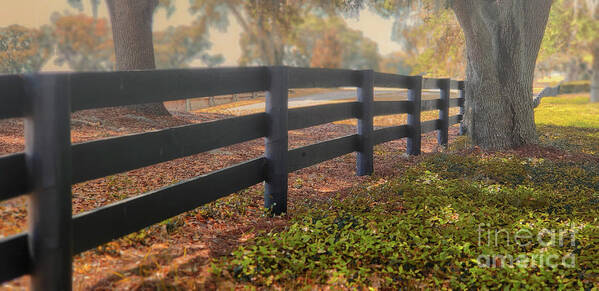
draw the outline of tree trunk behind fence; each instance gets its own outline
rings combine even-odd
[[[592,69],[591,90],[591,94],[590,101],[593,102],[599,102],[599,44],[596,42],[599,42],[599,38],[598,37],[595,43],[596,44],[593,50],[593,64]]]
[[[488,149],[504,149],[537,142],[531,91],[535,65],[548,17],[552,0],[529,0],[525,1],[515,0],[497,1],[455,0],[452,7],[466,36],[467,68],[465,126],[474,143]]]
[[[134,70],[155,69],[155,64],[152,31],[152,19],[154,10],[158,3],[158,0],[105,0],[109,9],[114,41],[117,70]],[[170,115],[162,103],[153,103],[127,106],[142,113],[158,115]]]

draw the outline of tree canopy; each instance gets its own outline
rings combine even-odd
[[[39,29],[29,28],[18,25],[11,25],[11,26],[0,28],[0,73],[14,74],[39,71],[44,64],[49,60],[52,55],[52,50],[53,44],[51,30],[46,26]]]
[[[60,65],[66,64],[72,69],[76,71],[99,71],[112,70],[114,67],[114,53],[112,37],[109,24],[106,19],[98,19],[81,14],[74,15],[55,13],[52,17],[53,28],[56,44],[56,55],[55,64]]]
[[[99,19],[90,17],[83,14],[73,15],[54,13],[53,18],[53,29],[56,42],[56,51],[57,57],[54,62],[58,65],[66,64],[75,71],[101,71],[114,69],[114,52],[112,36],[110,25],[106,19]],[[158,31],[153,33],[154,48],[157,68],[180,68],[188,66],[192,61],[199,58],[207,66],[214,66],[222,63],[223,59],[221,55],[210,55],[205,52],[212,47],[206,31],[195,25],[183,25],[185,26],[170,27],[163,31]]]
[[[553,71],[564,71],[566,80],[574,80],[589,79],[591,75],[591,68],[593,60],[593,53],[594,49],[599,49],[599,18],[598,8],[591,3],[593,1],[560,0],[556,0],[552,7],[547,27],[543,41],[539,57],[539,70],[543,73],[550,73]]]
[[[212,45],[205,30],[200,27],[193,25],[189,26],[185,25],[184,26],[170,27],[163,31],[154,32],[154,48],[156,56],[156,68],[178,68],[187,67],[189,63],[199,58],[206,66],[211,67],[215,66],[223,62],[224,58],[220,54],[214,55],[209,55],[206,51],[210,49]]]
[[[231,16],[243,29],[240,41],[242,55],[239,61],[239,65],[280,65],[311,66],[316,43],[321,49],[326,44],[331,44],[340,49],[337,53],[343,56],[341,61],[327,62],[327,66],[337,65],[344,68],[362,69],[367,68],[377,69],[379,60],[378,49],[376,43],[368,39],[359,31],[350,29],[338,13],[351,13],[351,3],[343,1],[250,1],[231,0],[221,1],[193,0],[191,10],[197,16],[197,20],[223,30],[228,26]],[[320,59],[313,64],[322,65],[324,60]],[[316,58],[322,57],[319,51]],[[329,52],[332,48],[326,48]],[[326,34],[327,40],[323,38]]]
[[[429,8],[424,8],[412,14],[412,25],[395,25],[395,39],[401,40],[407,53],[406,63],[412,68],[412,74],[420,74],[431,77],[440,77],[465,78],[465,42],[464,35],[455,17],[454,13],[447,9],[434,10]]]

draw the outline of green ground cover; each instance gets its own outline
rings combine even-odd
[[[262,233],[227,257],[214,261],[212,271],[224,281],[251,287],[278,287],[298,289],[310,289],[315,287],[348,288],[356,287],[426,289],[573,289],[588,290],[599,288],[599,120],[597,105],[586,104],[582,95],[544,99],[536,114],[542,145],[578,154],[577,158],[560,159],[545,157],[532,158],[512,153],[487,153],[463,149],[457,154],[450,151],[424,156],[414,165],[399,165],[402,174],[395,177],[377,177],[353,190],[352,194],[341,196],[327,203],[309,204],[294,213],[289,227],[282,231]]]

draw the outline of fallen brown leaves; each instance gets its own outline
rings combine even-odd
[[[249,189],[219,200],[79,255],[74,258],[74,288],[103,290],[116,289],[212,289],[216,287],[234,287],[215,281],[210,272],[210,263],[213,258],[226,255],[261,231],[271,231],[284,228],[289,220],[287,216],[271,218],[263,212],[262,185],[255,185]],[[78,184],[73,186],[73,214],[80,213],[202,174],[263,155],[264,141],[260,139],[208,152],[183,158],[132,171]],[[350,195],[353,188],[365,181],[375,181],[398,173],[398,166],[416,162],[417,158],[403,156],[406,140],[399,140],[375,146],[375,174],[371,177],[355,177],[355,154],[347,155],[289,174],[289,215],[293,215],[298,207],[307,207],[346,195]],[[93,111],[84,111],[73,114],[72,139],[74,143],[121,135],[143,132],[192,123],[197,123],[227,117],[220,114],[180,114],[164,117],[142,116],[124,109],[105,109]],[[288,133],[290,148],[297,147],[337,137],[355,133],[355,127],[347,124],[327,124]],[[27,200],[25,196],[0,203],[0,236],[8,236],[26,230]],[[23,121],[14,119],[0,122],[0,155],[23,150]],[[423,152],[438,151],[435,133],[429,133],[423,139]],[[0,288],[18,288],[28,285],[26,277],[9,282]],[[456,138],[457,126],[450,127],[450,138]]]

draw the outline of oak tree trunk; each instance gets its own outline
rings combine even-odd
[[[464,123],[468,133],[474,143],[486,149],[501,149],[514,148],[522,145],[536,143],[538,139],[535,126],[532,94],[534,69],[547,21],[552,0],[453,0],[452,7],[463,30],[466,38],[467,70],[466,95]]]
[[[155,69],[155,64],[152,31],[152,20],[154,10],[158,4],[158,0],[106,0],[110,15],[114,42],[117,70],[142,70]],[[148,104],[144,104],[129,106],[139,112],[147,114],[162,115],[167,115],[169,114],[165,107],[162,103],[152,103]]]
[[[566,65],[566,74],[564,80],[565,82],[569,82],[576,81],[580,80],[583,75],[583,65],[582,65],[584,62],[581,57],[573,57]]]
[[[597,39],[595,43],[596,44],[593,50],[593,62],[592,69],[591,90],[591,94],[590,101],[593,102],[599,102],[599,39]]]

